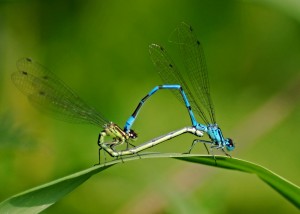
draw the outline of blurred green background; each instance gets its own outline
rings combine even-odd
[[[1,201],[14,194],[91,166],[98,161],[96,139],[101,128],[60,122],[38,112],[14,86],[9,78],[16,69],[16,61],[23,57],[31,57],[43,64],[60,77],[86,101],[100,111],[108,119],[123,125],[142,97],[156,85],[161,83],[148,54],[148,45],[155,42],[167,48],[179,67],[183,67],[179,55],[167,40],[179,22],[184,21],[192,25],[203,45],[207,61],[212,94],[216,110],[218,123],[222,127],[224,135],[235,139],[236,149],[231,155],[263,165],[299,185],[300,117],[299,93],[300,89],[300,5],[297,0],[281,1],[272,0],[256,1],[218,1],[214,0],[192,1],[55,1],[7,1],[0,1],[0,161]],[[97,175],[49,209],[43,213],[240,213],[297,213],[297,209],[272,189],[253,175],[171,160],[148,159],[118,165]],[[157,136],[190,124],[186,110],[170,92],[162,91],[153,96],[142,110],[133,128],[139,133],[138,144]],[[185,135],[149,150],[160,152],[186,152],[195,137]],[[204,146],[198,146],[193,152],[205,153]]]

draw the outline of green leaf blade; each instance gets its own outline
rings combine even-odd
[[[131,156],[109,162],[108,163],[92,167],[64,177],[13,196],[0,203],[0,213],[38,213],[46,209],[61,199],[66,195],[74,190],[94,175],[116,164],[140,159],[157,158],[173,158],[190,162],[207,165],[220,168],[240,171],[255,174],[261,179],[298,208],[300,208],[300,188],[294,184],[265,168],[257,164],[235,158],[231,158],[224,156],[215,156],[215,160],[212,156],[206,155],[180,154],[166,153],[162,154],[154,153],[146,153],[133,156]]]
[[[19,194],[11,197],[4,201],[0,203],[0,213],[34,213],[38,213],[46,209],[52,205],[82,184],[87,180],[93,175],[102,171],[113,165],[103,165],[95,167],[61,178],[54,181],[34,188]]]
[[[282,177],[267,169],[257,164],[248,161],[242,160],[235,158],[230,158],[222,156],[215,156],[217,165],[215,165],[215,160],[210,156],[205,157],[199,156],[190,157],[174,157],[177,159],[197,163],[218,167],[228,169],[236,170],[254,174],[256,174],[259,178],[270,186],[284,197],[298,208],[300,209],[300,188],[296,185],[290,182]]]

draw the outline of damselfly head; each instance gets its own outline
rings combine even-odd
[[[129,138],[134,140],[135,139],[139,136],[138,135],[135,131],[134,133],[134,130],[130,129],[128,132]]]
[[[225,140],[225,145],[227,150],[229,151],[233,151],[235,148],[235,146],[232,139],[228,138],[226,139]]]

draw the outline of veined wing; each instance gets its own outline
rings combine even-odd
[[[188,78],[192,85],[195,93],[194,95],[196,103],[195,109],[199,114],[203,114],[203,110],[201,110],[200,106],[204,107],[208,114],[212,123],[216,123],[213,103],[211,99],[209,82],[207,69],[206,62],[203,49],[200,42],[197,38],[193,31],[192,27],[182,22],[175,31],[176,32],[177,40],[174,42],[179,46],[180,52],[184,62],[184,64],[187,70],[187,74]]]
[[[164,48],[156,44],[152,44],[149,46],[149,50],[151,58],[154,64],[157,69],[159,74],[162,79],[164,84],[180,84],[183,89],[187,95],[188,98],[192,108],[192,110],[195,109],[199,114],[203,121],[207,124],[208,124],[208,120],[204,113],[195,101],[195,99],[184,79],[183,77],[176,67],[175,64]],[[182,97],[178,91],[172,90],[173,94],[182,102],[184,103],[184,101]]]
[[[18,61],[17,64],[18,71],[12,74],[12,80],[18,89],[27,96],[29,101],[38,109],[43,112],[48,113],[59,119],[70,122],[79,123],[90,123],[98,126],[102,126],[108,122],[101,114],[91,107],[86,104],[76,93],[54,74],[44,67],[28,58],[23,58]]]

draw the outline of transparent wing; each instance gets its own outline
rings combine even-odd
[[[206,124],[208,124],[208,120],[201,108],[198,106],[193,95],[190,90],[183,77],[181,73],[179,72],[170,56],[169,56],[164,48],[156,44],[152,44],[149,46],[149,50],[151,58],[154,64],[157,69],[159,74],[162,79],[164,84],[180,84],[187,95],[187,96],[192,108],[192,110],[196,110],[199,114],[199,115]],[[184,103],[184,101],[182,97],[178,91],[172,90],[173,94],[183,103]]]
[[[211,99],[208,75],[205,57],[201,44],[194,33],[192,27],[182,22],[175,31],[175,35],[177,36],[177,40],[175,41],[179,46],[180,52],[183,59],[184,64],[187,70],[187,74],[188,78],[192,85],[195,93],[194,95],[196,98],[196,111],[201,111],[198,113],[202,114],[204,113],[200,110],[200,106],[204,107],[208,114],[212,123],[216,123],[215,116],[214,107]]]
[[[90,123],[98,126],[102,126],[108,122],[101,114],[81,100],[79,96],[62,81],[59,79],[51,72],[43,66],[35,62],[28,58],[23,58],[18,61],[17,64],[18,71],[12,74],[12,80],[18,89],[27,96],[29,101],[38,109],[43,112],[48,113],[59,119],[70,122],[79,123]]]

